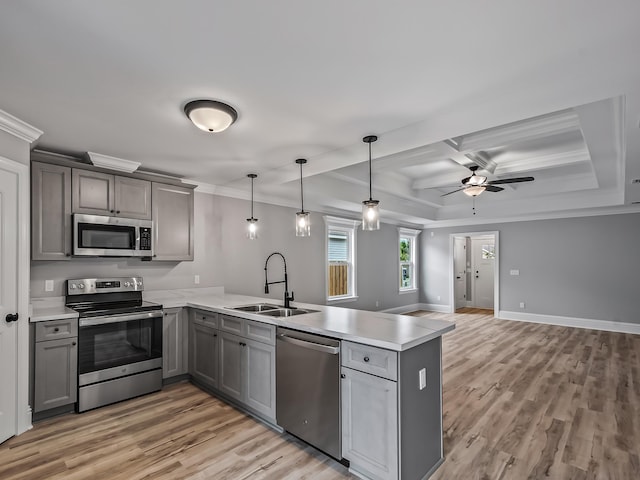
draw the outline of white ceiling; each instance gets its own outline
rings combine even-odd
[[[203,190],[247,199],[250,183],[245,174],[256,172],[256,200],[299,207],[299,168],[293,161],[302,156],[310,161],[305,167],[305,207],[310,210],[355,217],[368,195],[368,150],[361,137],[375,133],[380,139],[373,146],[373,197],[380,200],[382,221],[413,226],[431,226],[473,221],[550,216],[598,208],[640,211],[640,185],[630,183],[640,176],[640,64],[638,60],[640,2],[630,1],[427,1],[349,0],[300,1],[126,0],[26,0],[0,3],[0,108],[44,131],[36,147],[67,153],[95,152],[142,163],[141,169],[177,175],[204,185]],[[239,110],[239,120],[226,132],[211,135],[195,128],[181,111],[186,102],[202,97],[225,101]],[[485,192],[476,199],[476,218],[472,218],[472,200],[461,192],[442,197],[468,175],[472,159],[481,164],[491,159],[495,170],[488,179],[534,176],[535,182],[510,185],[501,193]]]

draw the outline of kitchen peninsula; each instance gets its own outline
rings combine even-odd
[[[441,335],[456,328],[451,322],[328,306],[294,303],[292,307],[312,310],[312,312],[288,317],[275,317],[235,309],[240,306],[273,303],[272,299],[220,293],[210,290],[204,295],[194,289],[182,291],[145,291],[144,300],[164,304],[165,315],[174,315],[176,331],[188,332],[188,340],[182,343],[188,350],[188,373],[194,383],[279,429],[275,413],[275,344],[276,326],[340,340],[340,386],[342,458],[349,462],[352,473],[371,479],[427,479],[443,461],[442,440],[442,420]],[[35,301],[32,321],[51,320],[51,309],[41,309]],[[180,341],[165,339],[167,344],[174,343],[179,350]]]

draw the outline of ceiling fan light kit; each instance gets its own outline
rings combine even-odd
[[[459,188],[450,192],[440,195],[443,197],[457,192],[462,191],[467,195],[471,197],[475,197],[486,191],[496,193],[504,190],[504,188],[496,186],[498,185],[514,183],[521,183],[534,181],[534,177],[520,177],[501,179],[489,181],[486,176],[476,175],[476,171],[479,169],[478,165],[473,165],[468,168],[472,173],[472,175],[461,180],[462,186]]]
[[[236,110],[232,107],[222,102],[211,100],[202,99],[188,102],[184,107],[184,111],[187,117],[200,129],[207,132],[218,133],[225,130],[237,120],[238,115]]]
[[[302,166],[307,163],[307,159],[296,159],[296,164],[300,165],[300,180],[301,202],[301,210],[296,213],[296,236],[301,237],[305,237],[310,236],[310,217],[309,212],[304,211],[303,184]]]
[[[379,207],[379,201],[372,198],[372,166],[371,147],[371,143],[377,141],[378,137],[374,135],[370,135],[363,138],[363,142],[368,143],[369,147],[369,199],[362,202],[363,206],[362,217],[362,226],[363,230],[373,231],[374,230],[379,230],[380,226]]]
[[[471,197],[474,197],[479,195],[485,191],[487,187],[480,185],[470,185],[465,188],[464,188],[463,192],[467,195]]]

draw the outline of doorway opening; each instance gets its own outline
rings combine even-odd
[[[469,308],[491,310],[496,318],[499,307],[498,231],[491,232],[456,233],[450,235],[450,283],[451,313],[463,311]]]

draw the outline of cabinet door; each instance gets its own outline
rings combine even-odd
[[[38,412],[53,408],[75,403],[77,399],[77,337],[39,342],[35,343],[34,394],[34,412]]]
[[[120,217],[142,219],[151,219],[151,182],[134,178],[115,176],[114,180],[115,190],[115,214]]]
[[[275,348],[274,346],[247,339],[244,349],[244,366],[243,370],[244,378],[244,396],[243,400],[247,406],[261,413],[270,418],[275,419]]]
[[[219,362],[218,359],[219,349],[218,334],[216,330],[199,324],[191,323],[192,337],[190,344],[190,363],[189,370],[192,376],[198,381],[213,388],[218,388],[218,377],[219,373],[218,366]]]
[[[32,231],[32,260],[70,260],[72,248],[71,213],[71,168],[67,167],[36,162],[32,162],[31,192],[32,202]]]
[[[188,366],[186,360],[186,353],[187,347],[186,340],[186,327],[187,323],[184,317],[182,307],[164,310],[163,327],[163,378],[168,378],[187,373]]]
[[[154,233],[154,260],[180,261],[193,260],[194,236],[194,194],[193,189],[153,182],[152,187],[152,214]]]
[[[373,478],[384,480],[398,479],[398,417],[397,384],[392,381],[344,367],[342,367],[342,456],[351,462],[351,468]]]
[[[220,374],[219,389],[224,393],[230,397],[241,401],[243,400],[242,359],[246,341],[242,338],[232,334],[226,333],[221,333],[220,340]]]
[[[111,216],[115,214],[115,199],[114,176],[107,174],[74,168],[72,171],[72,207],[73,213],[79,213]]]

